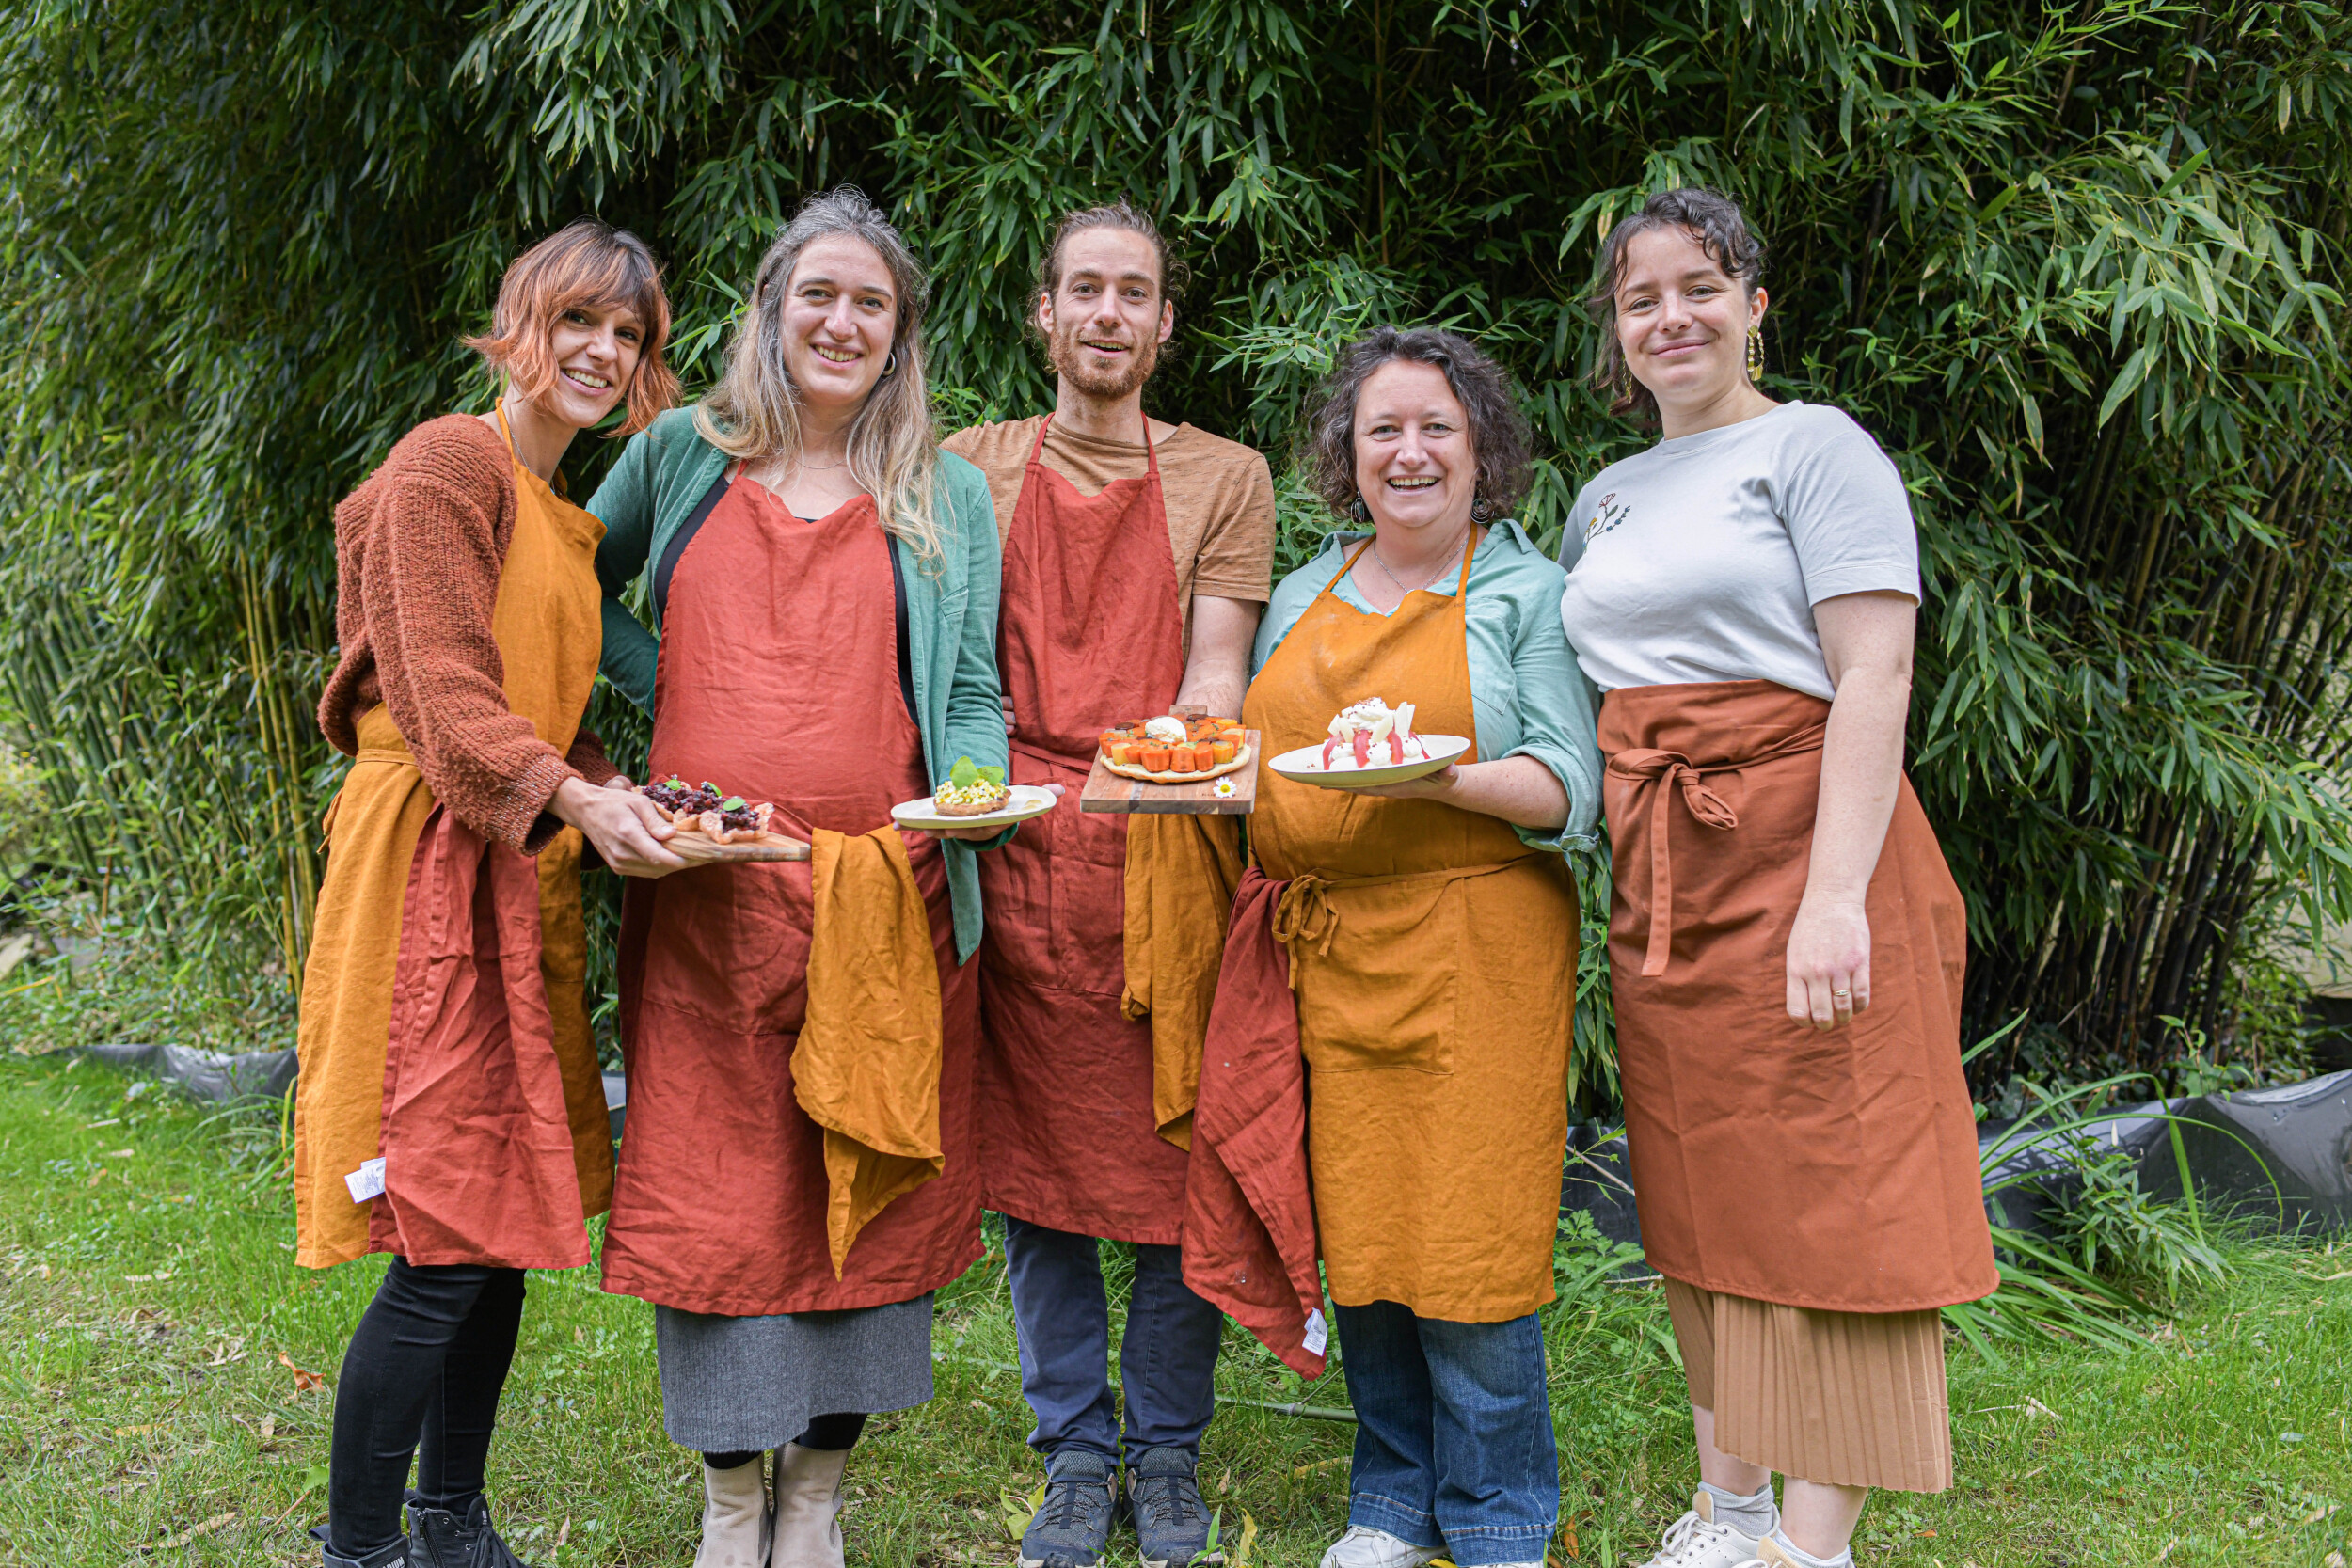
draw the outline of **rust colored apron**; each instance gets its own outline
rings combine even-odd
[[[1275,933],[1289,942],[1301,1041],[1309,1070],[1308,1150],[1329,1292],[1343,1306],[1393,1300],[1425,1317],[1496,1323],[1524,1315],[1552,1298],[1552,1247],[1560,1197],[1578,927],[1573,880],[1559,854],[1531,850],[1503,820],[1429,800],[1379,799],[1283,780],[1262,761],[1251,848],[1266,877],[1285,882]],[[1390,617],[1355,610],[1327,586],[1251,683],[1243,720],[1263,732],[1267,757],[1318,741],[1338,710],[1369,695],[1417,705],[1416,729],[1476,737],[1465,630],[1473,530],[1455,595],[1413,591]]]
[[[589,1260],[583,1219],[607,1208],[612,1177],[609,1123],[584,995],[586,939],[579,889],[582,837],[565,827],[531,858],[485,842],[436,803],[386,706],[358,717],[359,753],[326,817],[330,854],[304,982],[296,1128],[297,1263],[319,1268],[387,1249],[418,1263],[577,1268]],[[502,562],[492,624],[507,705],[559,752],[572,746],[597,671],[601,596],[593,565],[603,526],[516,461],[516,525]],[[344,1179],[374,1156],[385,1160],[382,1196],[357,1202]]]
[[[1610,942],[1619,1059],[1644,1247],[1660,1273],[1701,1289],[1794,1307],[1843,1312],[1910,1312],[1979,1298],[1998,1284],[1981,1194],[1974,1112],[1959,1057],[1959,1012],[1965,951],[1964,907],[1908,779],[1903,779],[1867,896],[1872,1006],[1844,1027],[1821,1032],[1786,1014],[1786,943],[1807,878],[1829,704],[1769,681],[1623,688],[1606,694],[1598,725],[1614,877]]]
[[[811,863],[716,863],[629,885],[619,954],[629,1103],[603,1259],[605,1289],[684,1310],[739,1316],[869,1307],[909,1300],[955,1278],[980,1255],[978,1172],[971,1142],[977,976],[957,963],[941,845],[927,834],[908,833],[905,857],[930,916],[945,1031],[938,1093],[942,1172],[875,1212],[847,1249],[837,1276],[827,1133],[796,1099],[792,1058],[807,1012],[816,887]],[[820,829],[858,836],[889,824],[892,804],[930,793],[925,756],[898,681],[890,541],[865,496],[815,522],[796,517],[766,487],[738,478],[679,558],[664,610],[649,769],[777,803],[776,831],[809,839]]]
[[[1116,721],[1166,712],[1183,682],[1183,624],[1156,455],[1146,435],[1149,471],[1088,497],[1039,460],[1048,419],[1031,452],[1005,549],[999,669],[1011,718],[1011,782],[1067,786],[1065,800],[978,862],[989,927],[981,957],[984,1031],[981,1138],[988,1206],[1024,1220],[1079,1234],[1165,1245],[1179,1242],[1187,1155],[1157,1132],[1152,1025],[1124,1015],[1127,818],[1076,809],[1104,727]]]

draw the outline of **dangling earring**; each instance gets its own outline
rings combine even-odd
[[[1492,502],[1482,494],[1474,498],[1470,512],[1471,520],[1476,524],[1485,525],[1491,521],[1496,510]]]
[[[1746,367],[1750,381],[1760,386],[1764,372],[1760,324],[1750,328],[1747,340]]]
[[[1368,522],[1370,518],[1368,506],[1359,491],[1352,502],[1351,511],[1354,521]]]
[[[1628,364],[1621,359],[1617,375],[1612,385],[1613,402],[1621,404],[1630,404],[1634,398],[1634,383]]]

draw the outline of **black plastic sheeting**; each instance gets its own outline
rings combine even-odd
[[[280,1098],[290,1090],[296,1075],[296,1053],[293,1050],[239,1053],[221,1053],[181,1046],[137,1043],[107,1043],[83,1047],[87,1055],[119,1067],[150,1074],[177,1085],[197,1101],[221,1101],[248,1097]]]
[[[1995,1224],[2025,1232],[2047,1232],[2047,1209],[2063,1207],[2080,1182],[2063,1144],[2066,1138],[2130,1151],[2143,1190],[2168,1201],[2182,1196],[2182,1154],[2201,1203],[2239,1215],[2260,1230],[2327,1230],[2352,1227],[2352,1070],[2291,1085],[2231,1094],[2185,1097],[2108,1110],[2070,1133],[2042,1132],[2021,1140],[1987,1175],[1988,1187],[2023,1176],[1986,1201]],[[1623,1130],[1581,1124],[1571,1129],[1563,1183],[1563,1212],[1584,1210],[1606,1237],[1639,1243]],[[2004,1130],[1988,1127],[1980,1136],[1980,1148],[1990,1148]],[[2169,1129],[2176,1124],[2182,1136],[2177,1156]]]

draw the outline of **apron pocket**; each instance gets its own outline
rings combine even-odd
[[[1327,899],[1340,924],[1327,954],[1302,944],[1297,1004],[1303,1052],[1314,1073],[1399,1069],[1446,1076],[1454,1072],[1460,956],[1468,938],[1464,885],[1459,881],[1332,890]]]
[[[810,866],[805,863],[749,863],[705,865],[657,881],[644,970],[643,993],[646,1003],[704,1020],[738,1036],[797,1034],[805,1014],[812,894]]]

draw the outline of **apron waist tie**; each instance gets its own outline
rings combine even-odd
[[[1301,946],[1311,946],[1318,956],[1327,955],[1342,920],[1328,899],[1331,892],[1383,886],[1452,881],[1496,874],[1541,858],[1534,852],[1504,862],[1421,872],[1358,877],[1327,878],[1314,872],[1303,872],[1284,882],[1272,917],[1272,934],[1290,953],[1289,979],[1295,991]]]
[[[1677,784],[1691,816],[1704,826],[1727,832],[1740,825],[1736,811],[1704,782],[1709,773],[1733,771],[1822,749],[1826,724],[1816,724],[1798,731],[1776,745],[1751,756],[1701,768],[1682,753],[1651,748],[1627,749],[1609,757],[1607,772],[1624,780],[1655,785],[1649,804],[1650,924],[1642,974],[1652,977],[1663,974],[1669,965],[1674,915],[1668,805]]]

